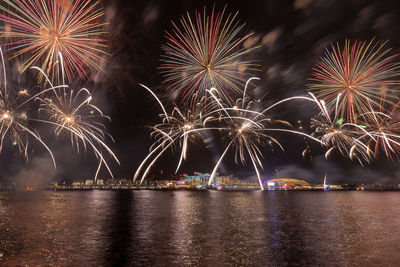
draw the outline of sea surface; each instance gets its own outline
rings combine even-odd
[[[278,192],[158,191],[94,191],[83,192],[0,192],[0,266],[297,266],[400,266],[400,192]]]

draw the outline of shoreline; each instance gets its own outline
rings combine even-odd
[[[98,190],[101,191],[142,191],[146,190],[153,191],[189,191],[206,192],[210,191],[233,192],[245,192],[262,191],[259,189],[248,189],[244,188],[230,189],[220,189],[208,188],[204,189],[188,188],[133,188],[96,188],[92,187],[90,188],[43,188],[31,190],[15,189],[0,189],[0,192],[18,192],[49,191],[62,192],[73,191],[77,191],[81,192]],[[346,188],[344,189],[325,190],[323,189],[288,189],[286,190],[282,189],[268,190],[264,190],[264,192],[300,192],[335,192],[354,191],[381,192],[393,192],[400,191],[400,188],[366,188],[362,189],[354,188]]]

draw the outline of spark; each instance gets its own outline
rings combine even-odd
[[[365,137],[371,138],[371,140],[376,141],[372,134],[365,129],[354,123],[344,123],[344,119],[338,117],[340,113],[335,112],[332,117],[329,113],[323,100],[319,101],[317,99],[312,93],[311,95],[316,102],[321,112],[311,120],[311,127],[314,131],[313,136],[318,138],[329,147],[329,148],[325,154],[325,158],[328,158],[333,151],[338,150],[343,155],[347,156],[351,159],[357,159],[362,166],[364,162],[371,163],[372,152],[368,145],[364,144]],[[336,99],[336,105],[339,103],[341,95],[339,94]]]
[[[246,94],[248,82],[244,89],[243,98],[238,98],[233,108],[225,107],[222,103],[218,103],[220,115],[215,121],[218,121],[222,130],[230,140],[224,151],[215,166],[211,174],[208,184],[210,186],[212,185],[219,166],[227,153],[232,148],[234,151],[236,164],[241,163],[244,165],[246,164],[246,152],[249,157],[257,176],[261,191],[264,190],[259,168],[263,168],[261,147],[268,145],[270,146],[277,145],[282,151],[284,149],[280,142],[270,133],[275,132],[286,132],[307,137],[317,142],[322,143],[319,139],[313,137],[307,134],[293,130],[279,127],[283,126],[291,128],[291,123],[281,120],[271,120],[271,114],[266,115],[266,111],[270,111],[274,107],[282,103],[303,97],[294,97],[280,101],[267,108],[262,112],[257,112],[257,106],[259,102],[251,100]],[[214,100],[219,102],[218,97],[216,97],[213,90],[209,90]]]
[[[0,14],[0,19],[6,24],[0,28],[0,37],[10,39],[10,42],[6,43],[14,53],[13,58],[23,56],[25,60],[22,65],[22,72],[26,71],[30,66],[39,65],[44,72],[49,75],[58,59],[58,54],[61,52],[65,60],[66,75],[71,82],[77,72],[80,78],[88,77],[88,69],[102,70],[99,63],[104,61],[103,57],[106,53],[105,39],[102,38],[104,23],[100,22],[105,12],[99,6],[99,1],[83,0],[78,0],[74,1],[68,0],[37,1],[19,0],[4,0],[4,4],[0,4],[0,10],[4,11],[4,14]]]
[[[387,158],[392,160],[400,155],[400,113],[399,108],[400,102],[391,107],[386,113],[384,113],[385,109],[381,107],[378,111],[374,111],[372,105],[370,106],[371,110],[370,112],[360,115],[360,122],[364,124],[364,126],[371,134],[375,138],[368,138],[366,145],[373,146],[374,154],[375,157],[378,157],[381,148],[384,152],[384,153]],[[386,102],[382,98],[382,103]]]
[[[168,41],[166,45],[162,46],[164,53],[161,58],[162,64],[160,68],[165,78],[164,82],[167,86],[168,90],[172,92],[178,92],[181,96],[183,101],[193,98],[197,101],[202,98],[206,97],[206,91],[213,86],[219,90],[226,101],[234,101],[232,97],[241,93],[241,89],[249,77],[249,72],[256,70],[256,65],[250,61],[243,60],[242,58],[259,47],[241,47],[245,41],[252,36],[252,33],[241,35],[243,29],[246,24],[239,24],[237,17],[238,13],[225,15],[225,9],[220,13],[216,13],[213,9],[210,16],[208,16],[205,8],[203,14],[196,12],[193,19],[188,12],[186,17],[182,16],[180,26],[174,23],[174,28],[172,32],[167,32],[166,37]]]
[[[3,54],[1,47],[0,49],[0,56],[3,69],[2,86],[0,92],[0,152],[2,152],[6,140],[10,139],[12,146],[16,146],[19,152],[24,154],[24,156],[28,161],[28,150],[30,146],[30,138],[40,143],[49,153],[55,168],[56,168],[56,163],[52,152],[50,149],[41,138],[39,134],[29,123],[31,118],[27,116],[26,109],[29,109],[33,103],[32,99],[20,103],[19,95],[17,90],[8,89],[7,76]],[[47,92],[46,91],[45,90],[38,93],[37,97]]]
[[[315,66],[309,86],[310,91],[314,93],[318,98],[324,100],[327,108],[330,114],[339,111],[339,115],[347,121],[352,122],[356,122],[358,115],[370,111],[370,102],[376,107],[379,107],[379,101],[382,95],[386,95],[386,99],[390,102],[396,98],[397,91],[394,87],[399,85],[400,66],[398,63],[398,55],[389,55],[390,49],[385,48],[386,42],[381,43],[372,41],[368,42],[361,42],[357,41],[352,44],[350,40],[346,40],[342,50],[338,42],[335,47],[332,43],[330,50],[326,49],[325,54]],[[339,101],[336,100],[338,93],[342,95]]]
[[[141,85],[144,88],[154,97],[159,104],[163,112],[160,116],[162,122],[151,127],[152,130],[151,135],[155,140],[151,147],[149,153],[142,162],[136,171],[133,180],[135,182],[148,161],[152,159],[143,173],[140,180],[141,185],[152,167],[161,156],[170,148],[173,150],[177,143],[180,148],[180,157],[175,172],[176,174],[180,168],[183,161],[187,159],[187,152],[189,143],[194,143],[201,142],[203,138],[202,132],[211,129],[204,126],[213,118],[209,114],[215,107],[211,104],[207,104],[207,100],[203,98],[198,102],[191,102],[184,105],[183,109],[176,107],[173,108],[172,112],[168,113],[165,107],[161,101],[147,86]]]
[[[102,165],[104,165],[112,178],[114,176],[103,154],[103,150],[110,155],[113,160],[120,164],[119,160],[110,148],[106,145],[105,140],[107,136],[113,141],[112,136],[105,131],[105,126],[102,121],[111,120],[108,116],[104,115],[100,108],[91,103],[93,98],[89,90],[85,88],[74,90],[67,85],[63,84],[65,80],[64,75],[63,56],[59,53],[61,68],[61,79],[59,76],[55,81],[60,85],[54,86],[49,77],[39,68],[33,67],[41,72],[52,89],[50,95],[36,99],[40,104],[39,112],[46,115],[47,120],[37,119],[35,121],[47,124],[53,127],[55,136],[60,137],[68,134],[72,145],[79,154],[82,145],[85,152],[89,147],[98,159],[99,163],[95,176],[95,181]]]

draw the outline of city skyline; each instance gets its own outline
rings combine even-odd
[[[395,11],[397,3],[353,2],[348,5],[342,2],[328,4],[322,3],[318,4],[307,1],[291,1],[265,4],[260,1],[250,6],[243,3],[223,3],[207,1],[194,4],[176,1],[178,9],[169,7],[164,2],[141,3],[104,1],[104,20],[110,23],[104,27],[109,33],[105,34],[111,55],[104,58],[107,62],[104,72],[95,72],[89,80],[76,83],[92,88],[96,101],[113,120],[106,125],[117,142],[109,144],[121,160],[121,166],[110,162],[112,170],[116,176],[133,177],[136,169],[147,152],[151,142],[147,128],[158,120],[159,109],[153,99],[139,84],[145,84],[163,98],[167,96],[160,71],[162,51],[161,47],[168,41],[164,33],[173,29],[172,21],[177,22],[186,11],[193,15],[196,10],[202,12],[205,6],[210,13],[215,3],[215,10],[234,14],[238,11],[237,20],[245,25],[244,32],[253,32],[246,45],[254,41],[254,46],[262,46],[248,54],[259,64],[259,70],[251,74],[260,78],[251,95],[266,105],[271,104],[287,97],[306,94],[308,80],[311,76],[312,68],[329,45],[335,43],[344,44],[346,39],[365,41],[376,40],[389,41],[388,48],[393,48],[393,54],[399,50],[400,42],[392,25],[395,19],[386,12],[391,5]],[[327,160],[323,156],[326,151],[317,144],[283,134],[284,152],[264,150],[263,175],[272,176],[277,168],[284,176],[296,175],[300,178],[314,180],[318,179],[326,172],[335,180],[355,179],[359,181],[362,174],[368,182],[381,182],[386,180],[394,184],[400,179],[394,164],[382,158],[363,167],[335,153]],[[28,163],[11,149],[2,154],[3,179],[34,173],[43,176],[74,176],[87,177],[96,170],[96,162],[92,155],[75,154],[67,143],[58,141],[52,143],[56,155],[72,155],[63,159],[56,171],[51,171],[47,155],[35,144]],[[212,148],[204,148],[201,144],[190,147],[193,152],[182,165],[182,170],[187,172],[196,170],[210,172],[224,149],[224,143],[215,143]],[[310,133],[307,125],[315,111],[311,106],[304,103],[283,105],[278,111],[281,117],[289,120],[295,128],[304,127],[304,131]],[[229,153],[221,166],[221,172],[245,178],[254,177],[251,166],[234,164],[233,156]],[[152,175],[172,174],[174,170],[169,160],[161,158],[154,167]],[[328,10],[342,15],[319,20]],[[18,78],[27,81],[34,78],[32,73],[24,73]],[[168,154],[168,159],[179,162],[179,153]],[[309,144],[312,150],[304,159],[301,153]],[[268,13],[267,19],[261,22],[257,19],[263,11]],[[284,10],[278,16],[274,15],[277,9]],[[11,56],[11,51],[4,51],[7,58]],[[311,18],[306,16],[307,12],[312,12]],[[312,20],[319,21],[318,25],[312,23]],[[308,35],[307,41],[300,37]],[[17,62],[6,62],[11,65]],[[332,29],[326,33],[324,29]],[[103,169],[101,175],[106,176]],[[128,17],[136,20],[129,21]],[[149,30],[142,31],[143,27]]]

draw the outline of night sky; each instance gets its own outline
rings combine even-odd
[[[107,125],[110,133],[115,139],[115,143],[110,145],[121,161],[121,167],[112,163],[114,176],[132,178],[137,167],[145,156],[151,143],[150,130],[147,126],[158,122],[160,109],[155,100],[137,84],[142,83],[153,89],[160,96],[168,102],[162,75],[159,73],[161,46],[165,41],[164,32],[172,28],[172,21],[178,22],[180,17],[188,11],[192,16],[195,10],[202,11],[205,5],[210,12],[214,2],[217,11],[222,11],[226,4],[228,13],[239,11],[239,21],[246,24],[244,32],[253,31],[252,42],[262,46],[249,56],[260,65],[260,71],[253,74],[261,78],[252,94],[267,105],[286,97],[307,94],[306,84],[315,63],[332,42],[344,43],[345,39],[358,40],[389,40],[388,47],[393,47],[393,53],[400,52],[400,35],[398,29],[400,18],[400,5],[399,1],[317,0],[305,0],[287,1],[283,0],[231,1],[163,1],[109,0],[103,2],[106,13],[109,53],[103,72],[95,74],[87,82],[77,81],[75,86],[92,88],[95,96],[95,101],[113,120]],[[263,177],[275,176],[299,178],[312,182],[321,182],[326,172],[331,182],[338,181],[374,183],[400,183],[400,174],[396,167],[399,162],[391,163],[386,160],[380,160],[364,168],[336,154],[328,160],[323,157],[325,150],[313,143],[311,152],[312,159],[303,159],[301,153],[306,145],[303,138],[284,134],[278,134],[286,151],[263,149],[264,161]],[[48,154],[36,145],[32,146],[28,163],[11,148],[6,148],[1,155],[0,166],[0,181],[13,179],[82,178],[93,177],[97,166],[93,154],[75,153],[68,142],[52,141],[49,145],[54,148],[58,166],[56,172],[52,168]],[[226,143],[206,148],[201,144],[190,144],[188,160],[182,165],[181,172],[191,172],[195,171],[211,172]],[[292,102],[277,109],[276,117],[288,120],[297,128],[299,119],[305,127],[316,112],[309,103]],[[178,154],[166,153],[159,161],[150,176],[169,177],[178,162]],[[233,174],[242,178],[254,178],[255,174],[249,161],[246,167],[236,166],[232,156],[228,156],[220,170],[222,174]],[[107,177],[103,171],[99,177]]]

